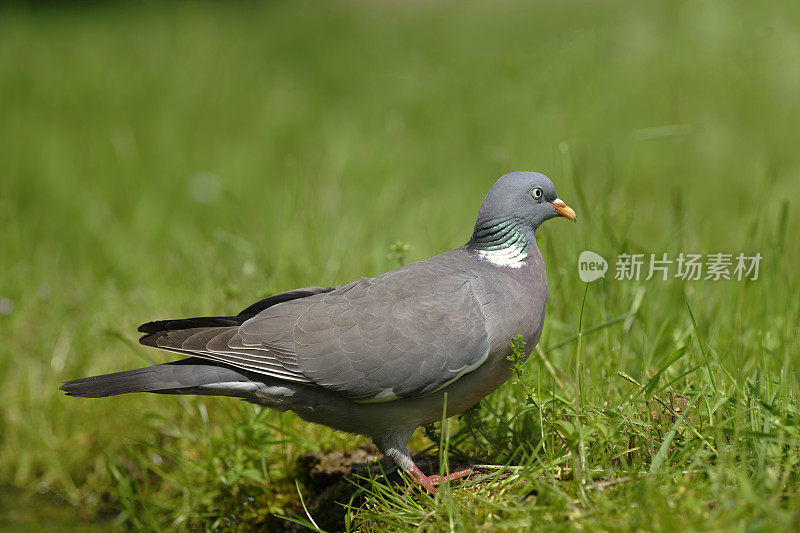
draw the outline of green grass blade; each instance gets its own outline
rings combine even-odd
[[[687,414],[694,406],[703,395],[705,391],[701,391],[694,399],[691,403],[680,415],[675,421],[671,428],[665,437],[658,451],[654,457],[650,466],[650,472],[655,473],[661,471],[669,452],[669,448],[680,426],[683,422]]]

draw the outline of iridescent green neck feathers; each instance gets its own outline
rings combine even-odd
[[[468,244],[468,248],[477,257],[498,266],[513,268],[519,268],[523,266],[527,258],[532,238],[528,236],[521,225],[519,220],[514,217],[506,217],[481,221],[476,225],[473,235]]]

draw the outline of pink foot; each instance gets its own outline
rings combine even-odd
[[[432,484],[437,485],[443,480],[447,480],[449,481],[466,477],[473,475],[474,471],[471,467],[460,471],[453,472],[446,476],[442,479],[440,475],[433,475],[428,477]]]
[[[434,487],[445,480],[452,480],[467,477],[474,473],[473,469],[470,468],[454,472],[444,477],[438,475],[427,476],[420,471],[418,467],[415,464],[410,470],[406,470],[407,474],[417,483],[424,488],[431,494],[435,494],[439,491]],[[410,488],[404,493],[404,497],[408,495]]]

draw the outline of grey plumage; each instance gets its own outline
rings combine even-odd
[[[87,397],[94,398],[136,392],[148,392],[178,394],[187,394],[198,393],[199,388],[216,383],[250,382],[249,377],[232,369],[205,364],[202,360],[190,359],[111,374],[78,379],[68,382],[69,386],[61,387],[71,396]]]
[[[503,383],[510,376],[509,343],[517,333],[524,336],[529,350],[538,342],[544,319],[546,284],[544,264],[535,241],[535,230],[544,220],[560,215],[575,219],[574,212],[557,199],[552,183],[540,173],[510,173],[497,180],[482,204],[469,244],[374,278],[364,278],[339,288],[315,287],[285,292],[259,301],[237,315],[150,322],[141,326],[141,344],[190,356],[182,361],[66,382],[61,388],[71,396],[98,397],[134,392],[225,395],[243,398],[279,411],[292,410],[305,420],[372,437],[380,449],[430,491],[433,485],[414,465],[404,444],[417,426],[441,419],[444,398],[447,394],[447,416],[461,412]]]

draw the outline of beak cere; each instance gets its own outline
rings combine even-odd
[[[576,214],[574,210],[568,206],[560,199],[556,198],[553,202],[549,202],[554,208],[557,214],[564,217],[569,219],[574,222],[576,221]]]

